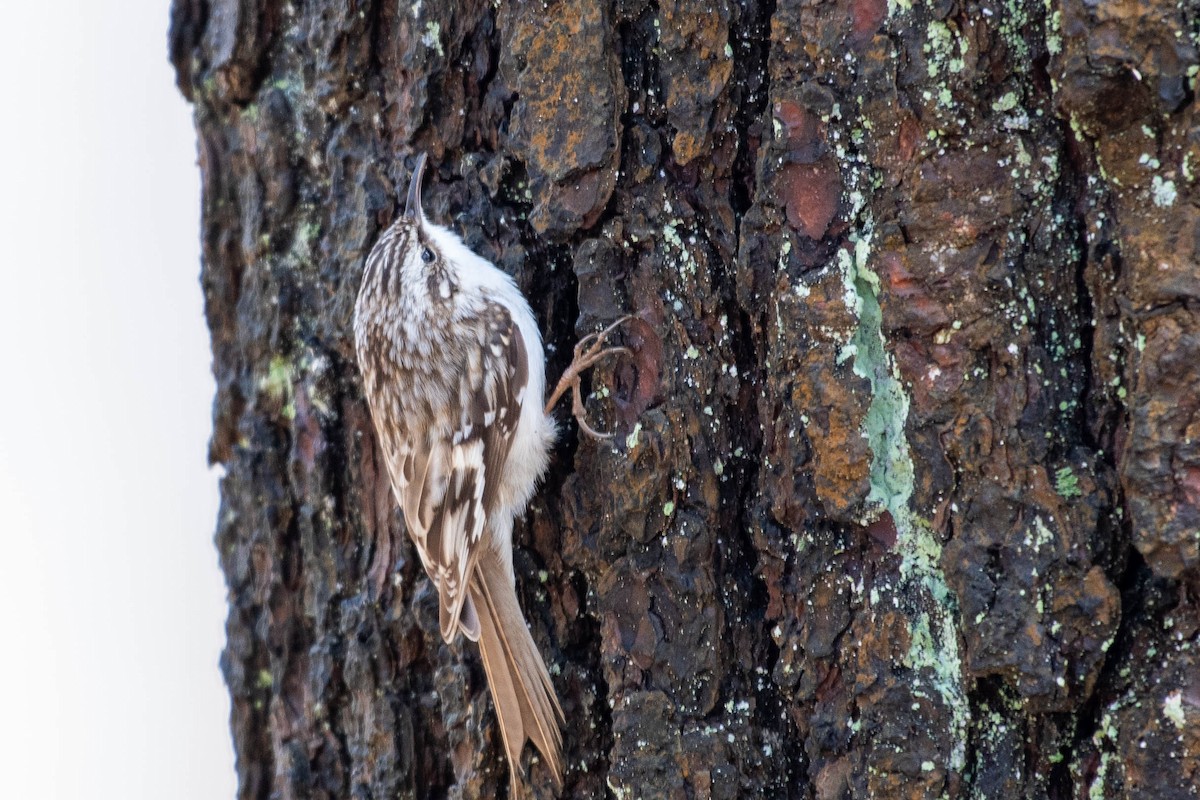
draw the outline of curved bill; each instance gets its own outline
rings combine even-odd
[[[421,201],[421,184],[426,161],[426,153],[420,153],[417,158],[408,190],[406,208],[404,213],[405,217],[415,221],[419,220],[422,216]]]

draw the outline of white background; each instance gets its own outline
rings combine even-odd
[[[226,694],[217,664],[223,640],[224,590],[211,537],[217,508],[215,476],[205,465],[213,390],[198,274],[198,172],[190,108],[175,89],[167,57],[168,0],[8,2],[0,19],[0,557],[0,794],[13,800],[139,798],[231,798],[234,786]]]

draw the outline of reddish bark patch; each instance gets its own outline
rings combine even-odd
[[[623,430],[629,430],[645,411],[659,400],[663,355],[662,340],[651,325],[641,318],[633,317],[624,324],[624,343],[631,351],[630,357],[623,360],[614,377],[617,383],[615,397],[619,424]]]
[[[774,104],[774,115],[782,127],[784,136],[791,150],[813,147],[824,140],[823,125],[817,116],[796,102],[789,100],[781,100]]]
[[[851,42],[857,46],[871,40],[886,17],[887,5],[883,0],[853,0],[850,8],[851,24]]]
[[[786,210],[788,222],[794,228],[814,240],[822,238],[837,212],[842,186],[840,173],[836,166],[826,161],[815,164],[790,164],[785,167],[778,184]]]
[[[911,326],[915,323],[928,332],[936,331],[949,323],[949,317],[943,305],[931,296],[921,281],[911,271],[903,256],[896,252],[888,252],[882,256],[883,274],[888,291],[894,299],[903,302],[906,320]]]
[[[890,512],[885,511],[878,519],[866,526],[865,531],[872,540],[889,549],[895,546],[898,535],[894,520]]]
[[[584,228],[594,222],[594,217],[602,210],[603,202],[607,200],[607,195],[601,196],[601,176],[600,171],[591,171],[574,180],[560,186],[560,198],[564,206],[573,213],[584,219]]]
[[[1200,467],[1191,466],[1184,469],[1181,477],[1179,481],[1180,486],[1184,491],[1185,496],[1189,504],[1195,506],[1200,505]]]

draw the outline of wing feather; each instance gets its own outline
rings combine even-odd
[[[502,473],[520,417],[528,368],[525,346],[519,330],[504,306],[492,303],[474,326],[479,333],[467,352],[455,408],[445,417],[446,424],[428,426],[428,439],[415,448],[411,470],[405,463],[399,471],[414,478],[402,489],[401,506],[426,570],[439,590],[441,634],[448,643],[460,629],[471,639],[479,638],[478,617],[469,600],[469,583],[484,535],[488,515],[496,509]]]

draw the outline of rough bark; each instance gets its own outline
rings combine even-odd
[[[231,691],[240,798],[487,797],[506,793],[506,770],[475,649],[440,641],[435,598],[410,548],[384,474],[353,361],[350,316],[366,250],[393,216],[416,150],[439,166],[426,186],[427,212],[518,279],[542,324],[557,375],[576,337],[629,311],[643,320],[627,337],[636,354],[595,374],[590,412],[619,433],[610,445],[578,440],[568,425],[547,482],[517,532],[521,598],[566,710],[567,797],[1195,797],[1200,776],[1200,235],[1200,120],[1195,101],[1200,11],[1163,0],[909,3],[905,0],[659,0],[416,3],[175,0],[170,48],[182,92],[194,102],[203,182],[203,280],[218,390],[210,458],[225,467],[217,541],[231,601],[223,668]]]

